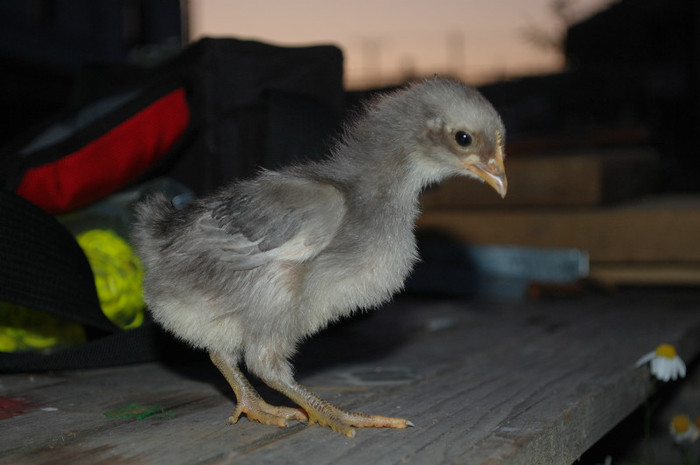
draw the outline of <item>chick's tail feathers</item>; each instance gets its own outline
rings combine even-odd
[[[148,256],[161,250],[169,241],[173,227],[174,214],[176,210],[169,198],[161,193],[155,193],[150,195],[144,200],[136,204],[134,213],[135,219],[131,234],[132,241],[142,259],[147,258]]]

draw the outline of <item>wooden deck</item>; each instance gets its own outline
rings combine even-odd
[[[635,368],[635,360],[664,341],[675,345],[686,362],[700,354],[700,293],[692,292],[648,291],[502,304],[401,298],[384,309],[339,324],[306,343],[297,357],[298,379],[329,400],[350,409],[408,418],[417,426],[404,430],[360,430],[352,440],[324,428],[296,423],[285,429],[260,425],[243,418],[235,426],[224,423],[235,401],[223,378],[204,358],[179,365],[152,363],[113,368],[46,374],[0,375],[0,392],[5,406],[0,412],[0,464],[193,464],[262,463],[346,464],[367,463],[570,464],[643,401],[651,382],[647,368]],[[284,401],[267,389],[262,393],[273,402]]]

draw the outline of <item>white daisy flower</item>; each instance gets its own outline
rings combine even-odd
[[[647,354],[638,360],[636,366],[639,367],[650,362],[650,373],[660,380],[666,382],[670,380],[674,380],[685,377],[686,371],[686,367],[684,361],[678,356],[674,347],[669,344],[661,344],[654,351]]]
[[[690,419],[688,415],[680,414],[674,416],[669,426],[669,431],[674,440],[678,444],[684,444],[694,442],[700,435],[698,428]]]

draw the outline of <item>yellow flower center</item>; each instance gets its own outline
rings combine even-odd
[[[677,356],[677,352],[673,346],[669,344],[662,344],[657,347],[655,351],[656,355],[660,357],[670,358],[674,358]]]
[[[679,433],[685,433],[689,430],[690,426],[690,418],[686,415],[681,414],[680,415],[676,415],[672,418],[671,426],[674,432]]]

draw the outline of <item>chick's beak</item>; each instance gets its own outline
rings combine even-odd
[[[502,146],[499,144],[495,154],[486,163],[480,162],[468,165],[467,169],[481,178],[493,188],[502,198],[506,195],[508,187],[504,164],[504,155]]]

